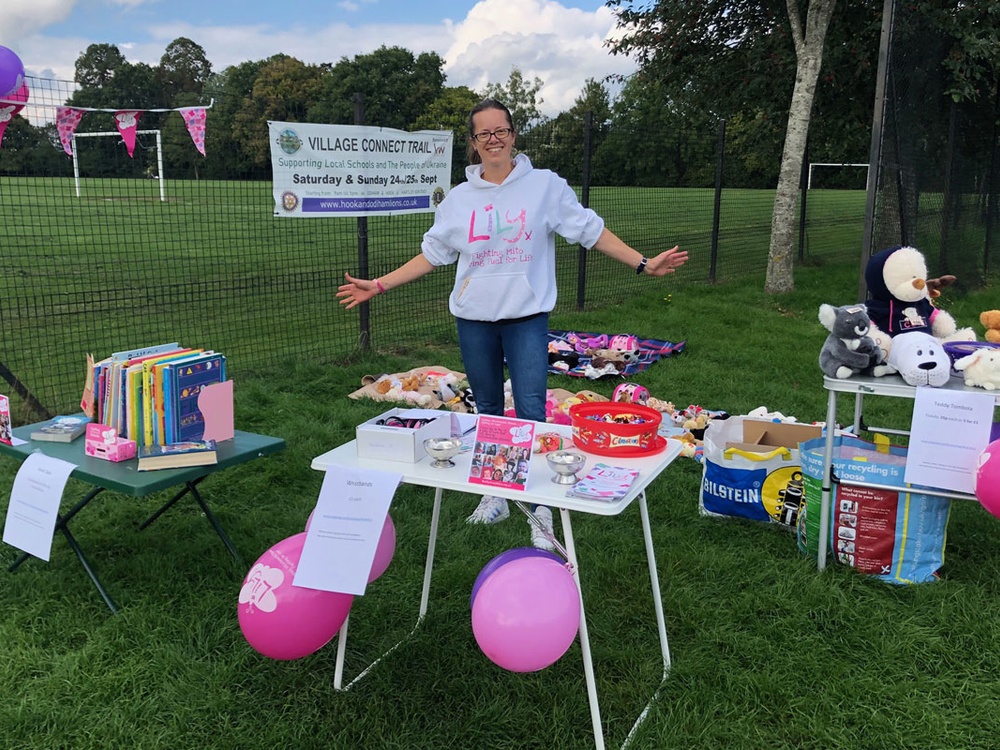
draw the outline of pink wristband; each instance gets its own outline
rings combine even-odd
[[[375,279],[374,282],[378,290],[379,295],[380,294],[385,294],[386,290],[378,279]]]

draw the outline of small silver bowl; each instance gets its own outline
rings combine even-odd
[[[555,474],[551,481],[558,484],[574,484],[578,481],[576,475],[583,467],[586,461],[585,456],[574,451],[560,450],[545,454],[550,467]]]
[[[433,468],[447,468],[454,467],[455,463],[450,459],[460,452],[462,443],[460,439],[456,438],[431,437],[424,440],[423,444],[425,450],[434,460],[431,465]]]

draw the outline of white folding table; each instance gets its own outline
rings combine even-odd
[[[433,488],[435,490],[424,576],[417,626],[422,622],[427,610],[435,547],[443,492],[449,490],[478,495],[489,494],[512,499],[527,516],[533,517],[530,506],[541,505],[559,509],[564,538],[563,545],[555,540],[569,563],[580,592],[581,610],[579,634],[596,749],[602,750],[605,745],[578,564],[570,514],[576,512],[604,516],[618,516],[636,500],[639,506],[663,665],[661,682],[632,727],[622,746],[627,746],[654,703],[670,669],[670,656],[645,490],[679,454],[682,447],[681,441],[667,439],[665,448],[658,453],[638,458],[605,457],[587,454],[587,462],[580,476],[597,461],[637,469],[640,474],[627,494],[620,501],[608,502],[566,497],[566,486],[552,482],[553,474],[543,454],[533,454],[527,485],[522,492],[468,482],[472,451],[462,452],[454,458],[455,467],[445,469],[432,467],[429,457],[414,463],[358,457],[355,441],[351,441],[313,459],[312,468],[324,471],[333,466],[355,469],[372,469],[402,474],[405,483]],[[340,632],[334,684],[336,689],[348,690],[382,659],[401,645],[397,644],[367,667],[343,688],[343,666],[348,622]],[[570,426],[545,425],[541,431],[558,431],[568,439],[571,433]]]

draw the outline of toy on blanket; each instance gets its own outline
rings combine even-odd
[[[647,405],[650,397],[647,389],[643,386],[631,383],[621,383],[614,389],[611,401],[629,404],[634,403],[642,405]]]
[[[819,354],[819,365],[824,374],[831,378],[846,379],[855,374],[882,376],[891,372],[890,368],[883,364],[881,351],[876,342],[869,334],[871,323],[864,306],[854,305],[836,307],[829,304],[821,304],[819,310],[819,321],[829,332]]]

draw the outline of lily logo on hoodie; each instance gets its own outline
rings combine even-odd
[[[501,239],[509,243],[515,243],[522,239],[530,241],[532,233],[526,229],[526,210],[524,209],[512,217],[508,210],[502,218],[499,210],[490,204],[483,207],[483,215],[474,210],[470,217],[468,241],[471,243]]]

